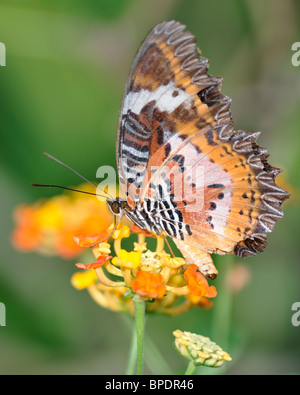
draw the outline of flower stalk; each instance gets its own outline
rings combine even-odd
[[[137,364],[137,375],[142,375],[143,373],[144,348],[144,339],[145,317],[145,303],[141,298],[136,295],[133,299],[135,311],[135,324],[136,336]]]
[[[130,348],[130,352],[127,365],[126,374],[127,375],[134,375],[137,357],[137,339],[135,327],[134,325],[134,329],[132,332],[131,344]]]
[[[196,366],[194,362],[195,361],[190,361],[188,365],[187,369],[185,373],[185,375],[192,375],[194,372],[196,368]]]

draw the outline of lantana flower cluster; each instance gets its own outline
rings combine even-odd
[[[12,244],[19,250],[25,252],[38,252],[46,255],[59,256],[65,259],[71,259],[79,256],[84,251],[78,244],[74,243],[74,236],[79,235],[97,235],[104,238],[108,235],[107,230],[113,219],[113,215],[110,212],[105,201],[100,201],[94,196],[72,192],[70,192],[44,199],[40,199],[36,202],[32,204],[23,204],[17,207],[14,213],[14,217],[16,224],[12,234]],[[94,191],[93,187],[86,183],[78,187],[80,190],[93,193]]]
[[[165,236],[156,236],[156,247],[154,251],[147,248],[147,238],[153,235],[140,229],[135,224],[130,228],[129,226],[119,223],[112,234],[113,244],[106,242],[99,242],[99,237],[76,237],[75,240],[79,247],[84,248],[93,245],[92,250],[96,261],[87,264],[79,263],[75,266],[84,271],[74,273],[71,282],[78,289],[87,289],[95,301],[102,306],[118,312],[124,311],[134,313],[132,298],[137,295],[147,302],[147,312],[153,311],[173,315],[181,314],[194,306],[209,308],[213,303],[209,300],[217,295],[215,287],[209,285],[207,280],[199,271],[195,264],[187,265],[185,260],[180,257],[175,257],[165,251]],[[129,238],[131,234],[135,234],[137,239],[133,244],[133,248],[130,252],[122,248],[122,239]],[[112,232],[114,224],[107,230]]]

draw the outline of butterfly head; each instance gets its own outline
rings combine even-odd
[[[128,204],[127,201],[123,200],[122,199],[117,197],[117,198],[109,200],[107,200],[107,203],[110,210],[114,215],[119,215],[123,212],[122,211],[128,208]]]

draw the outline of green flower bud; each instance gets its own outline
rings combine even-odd
[[[230,361],[232,360],[229,354],[223,351],[216,343],[212,341],[207,337],[192,333],[184,331],[177,330],[173,332],[175,339],[175,345],[177,349],[182,356],[186,358],[190,361],[193,361],[196,366],[201,365],[213,367],[218,367],[222,365],[226,361]]]

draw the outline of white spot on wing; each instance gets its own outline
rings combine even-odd
[[[174,111],[178,106],[187,101],[192,100],[191,96],[184,91],[176,88],[175,87],[173,82],[171,82],[167,85],[163,86],[159,86],[156,90],[152,91],[147,90],[143,89],[137,92],[129,92],[125,98],[122,111],[123,116],[129,110],[135,114],[139,114],[144,106],[151,101],[154,100],[156,101],[156,107],[161,111],[166,111],[170,113]],[[172,95],[175,89],[179,94],[174,98]]]

